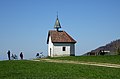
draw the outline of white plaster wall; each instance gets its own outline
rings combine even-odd
[[[51,36],[49,36],[49,40],[48,47],[48,56],[54,57],[53,56],[53,44],[51,40]],[[51,52],[50,50],[51,48]]]
[[[69,56],[72,55],[70,54],[75,55],[75,48],[74,44],[70,43],[54,43],[53,46],[53,56]],[[65,48],[66,46],[66,51],[64,51],[62,50],[64,46]]]
[[[75,54],[75,44],[70,44],[71,48],[70,50],[70,54],[74,56]]]

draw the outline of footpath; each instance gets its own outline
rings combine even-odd
[[[76,64],[88,65],[97,66],[107,67],[116,68],[120,68],[120,65],[118,64],[102,63],[92,62],[87,62],[75,61],[67,60],[63,60],[49,59],[41,59],[39,60],[31,60],[34,61],[41,61],[50,62],[59,63],[63,63]]]

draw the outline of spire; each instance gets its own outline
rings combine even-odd
[[[58,17],[58,12],[57,14],[57,18],[55,23],[54,28],[57,29],[58,32],[59,28],[61,28],[61,27]]]

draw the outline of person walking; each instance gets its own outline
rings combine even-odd
[[[8,54],[8,58],[10,61],[10,51],[9,49],[7,53]]]
[[[20,56],[21,60],[23,60],[23,53],[21,51]]]

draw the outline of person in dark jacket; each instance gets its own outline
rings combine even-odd
[[[8,58],[10,61],[10,51],[9,49],[7,53],[8,54]]]
[[[21,51],[20,56],[21,60],[23,60],[23,53]]]

